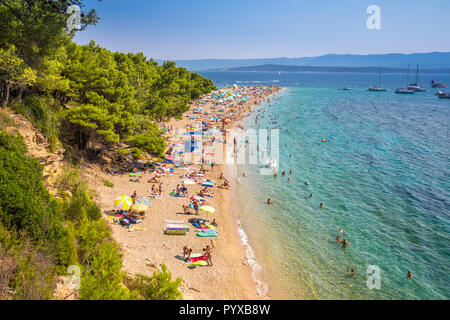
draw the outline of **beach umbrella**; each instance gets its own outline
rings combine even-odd
[[[128,196],[124,195],[121,195],[114,200],[114,206],[119,208],[121,210],[128,211],[132,205],[133,204],[133,200]]]
[[[214,213],[216,211],[215,208],[208,206],[202,206],[198,209],[200,210],[208,213]]]
[[[142,203],[136,203],[131,206],[131,210],[138,212],[144,212],[148,210],[149,208],[148,206]]]

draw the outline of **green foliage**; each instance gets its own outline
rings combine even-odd
[[[57,244],[57,248],[56,253],[58,261],[57,262],[58,267],[57,272],[64,275],[67,269],[70,265],[77,265],[78,263],[77,241],[76,236],[76,231],[74,225],[69,221],[66,223],[65,234]]]
[[[11,90],[19,90],[21,96],[24,89],[36,82],[36,73],[34,70],[27,66],[23,59],[19,58],[16,54],[16,47],[13,45],[9,45],[6,50],[0,47],[0,82],[2,89],[4,92],[2,105],[5,106],[9,101],[9,95]]]
[[[60,191],[67,190],[72,190],[82,182],[81,175],[81,171],[79,167],[70,165],[69,165],[62,167],[62,171],[60,174],[57,178],[55,185]]]
[[[61,42],[67,39],[67,35],[64,31],[68,17],[66,10],[71,5],[77,5],[82,9],[83,17],[81,21],[82,30],[91,24],[96,24],[98,18],[94,10],[87,12],[84,9],[84,0],[54,0],[50,1],[34,0],[23,1],[21,0],[0,0],[0,30],[8,30],[0,33],[0,47],[4,47],[8,45],[14,45],[20,53],[20,58],[32,67],[37,67],[42,61],[42,59],[50,54],[61,45]]]
[[[48,96],[28,96],[22,101],[16,101],[10,104],[11,107],[16,113],[24,115],[33,124],[35,128],[40,129],[41,131],[48,140],[51,150],[55,151],[61,144],[59,140],[60,126],[60,122],[58,118],[58,107],[55,103],[54,99]]]
[[[16,136],[0,133],[0,222],[8,229],[17,230],[23,232],[36,240],[49,240],[53,241],[57,239],[61,236],[62,228],[62,215],[55,200],[51,196],[43,185],[42,167],[36,160],[26,156],[27,148],[21,136]]]
[[[109,181],[104,181],[104,185],[107,187],[112,188],[114,188],[114,184]]]
[[[94,201],[91,200],[89,193],[85,184],[81,183],[76,185],[72,193],[72,197],[70,201],[70,204],[66,212],[66,218],[72,221],[78,220],[82,218],[82,211],[83,209],[87,217],[91,220],[98,220],[101,216],[101,211]]]
[[[79,258],[81,263],[86,264],[89,260],[91,256],[97,252],[98,248],[105,240],[110,239],[111,231],[109,227],[105,221],[101,219],[97,220],[90,220],[87,216],[85,208],[81,208],[80,213],[80,219],[76,225],[77,230],[76,234],[78,242],[78,246]]]
[[[83,268],[79,293],[82,300],[124,300],[129,298],[129,291],[123,284],[124,273],[121,271],[122,263],[122,255],[119,250],[119,246],[113,242],[103,242],[98,248],[98,250],[91,256],[87,265]]]
[[[42,250],[34,249],[27,249],[25,246],[22,250],[16,272],[12,282],[12,286],[15,291],[15,299],[22,300],[48,300],[52,298],[55,282],[55,266],[52,255]]]
[[[166,148],[166,144],[164,138],[160,137],[154,132],[147,132],[130,137],[127,142],[128,142],[132,145],[137,147],[153,155],[157,156],[162,157]]]
[[[182,300],[182,295],[179,288],[182,282],[182,278],[178,278],[172,282],[172,274],[168,271],[166,266],[163,263],[161,266],[161,270],[156,270],[151,277],[143,275],[137,275],[136,281],[135,285],[140,295],[146,300]]]
[[[16,124],[14,120],[6,113],[2,110],[0,110],[0,129],[7,128],[5,127],[15,126]]]

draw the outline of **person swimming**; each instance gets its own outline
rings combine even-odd
[[[346,238],[344,238],[341,244],[342,244],[342,248],[345,248],[351,243],[347,242]]]
[[[269,198],[267,202],[269,206],[270,205],[272,204],[272,200]]]
[[[336,238],[336,242],[340,244],[341,244],[342,241],[341,240],[340,236],[337,236]]]
[[[408,269],[407,275],[408,279],[412,279],[413,277],[413,275],[411,271],[409,270]]]

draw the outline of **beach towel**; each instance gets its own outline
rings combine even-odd
[[[182,220],[164,220],[165,223],[172,224],[182,224],[185,222]]]
[[[167,224],[166,227],[166,229],[183,229],[187,231],[189,230],[189,225],[177,224]]]
[[[182,236],[186,235],[186,230],[164,230],[164,234],[167,235],[184,235]]]
[[[180,194],[175,193],[177,192],[171,192],[170,195],[174,197],[185,197],[187,196]]]
[[[197,233],[197,236],[200,237],[217,237],[218,235],[219,234],[215,231],[211,231],[213,230],[209,231],[201,231]]]
[[[203,260],[195,262],[192,263],[189,263],[189,267],[205,266],[207,266],[207,262]]]
[[[190,263],[193,263],[201,261],[206,261],[206,256],[203,256],[203,255],[199,257],[193,257],[191,256],[189,260]]]

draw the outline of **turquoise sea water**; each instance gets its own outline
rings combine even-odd
[[[427,92],[410,95],[397,95],[392,91],[405,85],[405,75],[385,75],[384,79],[388,92],[367,92],[367,87],[377,82],[377,75],[365,74],[314,74],[238,73],[203,73],[219,85],[242,85],[275,84],[289,88],[276,101],[262,104],[244,123],[245,128],[280,128],[280,165],[278,178],[259,175],[260,167],[247,165],[238,167],[239,173],[246,172],[249,177],[240,179],[238,190],[240,195],[241,222],[263,270],[263,279],[269,283],[269,293],[273,298],[344,299],[450,299],[450,163],[449,150],[450,100],[438,99],[429,87]],[[379,266],[381,289],[369,289],[366,283],[369,276],[367,269],[369,265]],[[334,241],[341,228],[351,245],[344,250]],[[450,84],[450,75],[425,75],[421,77],[425,85],[435,78]],[[355,269],[355,277],[347,276],[347,269]],[[407,280],[407,270],[412,270],[414,278]],[[271,206],[266,205],[268,197],[275,201]],[[352,91],[341,91],[342,87],[352,87]],[[286,178],[281,175],[282,170],[287,172]],[[255,124],[256,115],[260,121]],[[325,208],[319,208],[321,201]]]

